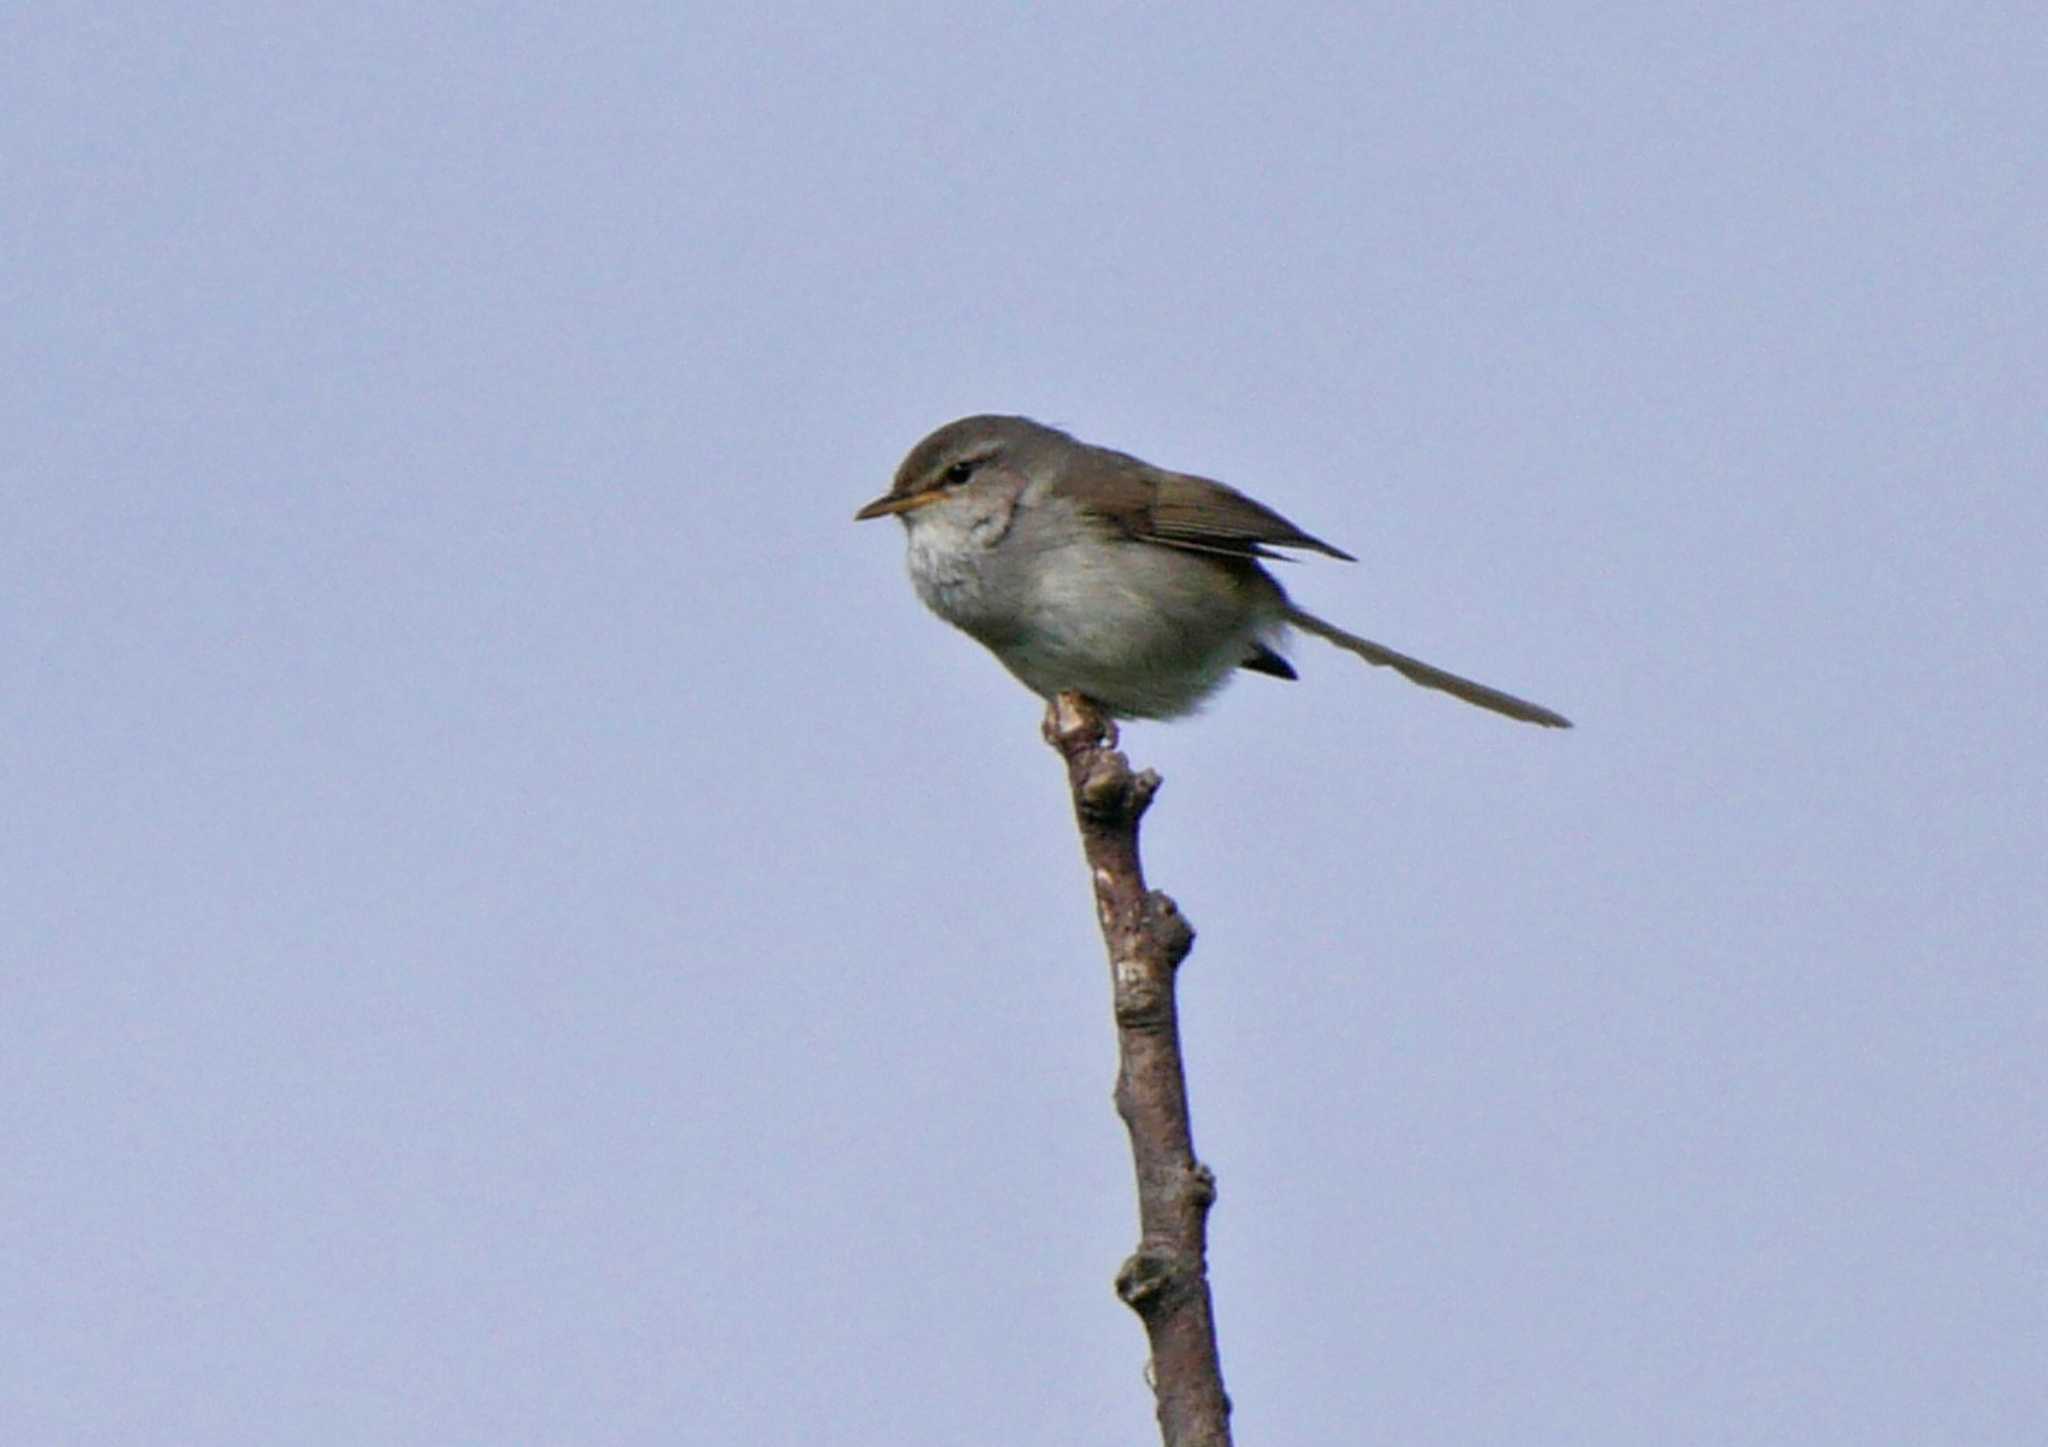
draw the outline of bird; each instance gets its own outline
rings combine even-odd
[[[886,493],[857,510],[855,521],[895,515],[907,531],[907,567],[916,592],[931,611],[984,644],[1024,685],[1047,699],[1077,691],[1114,718],[1166,720],[1192,714],[1240,670],[1292,681],[1298,673],[1283,652],[1291,630],[1300,630],[1422,686],[1515,720],[1551,728],[1572,727],[1562,714],[1348,632],[1299,607],[1265,565],[1292,550],[1356,562],[1352,555],[1301,529],[1274,509],[1221,482],[1159,467],[1022,416],[983,414],[956,419],[931,433],[909,450]]]

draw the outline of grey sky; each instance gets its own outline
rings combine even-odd
[[[1224,1361],[1245,1443],[2022,1443],[2048,1439],[2044,631],[2048,631],[2048,28],[2037,6],[525,6],[15,6],[0,22],[0,467],[0,1149],[0,1439],[10,1443],[1134,1443],[1151,1433],[1141,1334],[1108,1285],[1135,1236],[1102,964],[1058,768],[1027,693],[914,601],[894,524],[849,521],[923,432],[961,412],[1011,410],[1247,489],[1363,561],[1290,568],[1288,587],[1331,620],[1565,711],[1571,735],[1510,726],[1304,640],[1298,685],[1246,677],[1200,721],[1127,730],[1133,759],[1165,772],[1147,859],[1202,932],[1183,984],[1198,1144],[1222,1180],[1212,1246]]]

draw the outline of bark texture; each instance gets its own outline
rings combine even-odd
[[[1140,1243],[1115,1277],[1117,1294],[1138,1314],[1148,1335],[1158,1418],[1165,1447],[1227,1447],[1230,1405],[1222,1382],[1206,1268],[1206,1220],[1216,1194],[1213,1174],[1194,1155],[1177,1021],[1175,974],[1195,934],[1172,899],[1145,886],[1138,845],[1139,823],[1161,781],[1152,770],[1134,774],[1120,751],[1114,725],[1080,695],[1062,694],[1049,707],[1044,733],[1066,762],[1084,853],[1092,877],[1099,921],[1109,956],[1119,1053],[1115,1103],[1130,1136],[1139,1198]]]

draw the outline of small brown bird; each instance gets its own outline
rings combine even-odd
[[[926,437],[905,457],[889,493],[860,509],[857,520],[896,514],[908,529],[908,568],[919,595],[934,612],[984,643],[1025,685],[1049,699],[1064,690],[1084,693],[1116,717],[1167,719],[1188,714],[1241,668],[1291,680],[1297,673],[1278,650],[1290,625],[1425,686],[1518,720],[1561,729],[1570,721],[1546,708],[1451,673],[1345,631],[1297,607],[1260,561],[1281,556],[1272,549],[1304,549],[1349,561],[1352,556],[1301,530],[1272,509],[1219,482],[1156,467],[1021,417],[985,415],[956,420]]]

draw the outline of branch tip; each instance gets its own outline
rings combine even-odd
[[[1043,729],[1047,741],[1071,757],[1082,749],[1092,747],[1114,749],[1119,743],[1118,730],[1113,720],[1092,700],[1080,693],[1069,691],[1058,694],[1049,702]]]

